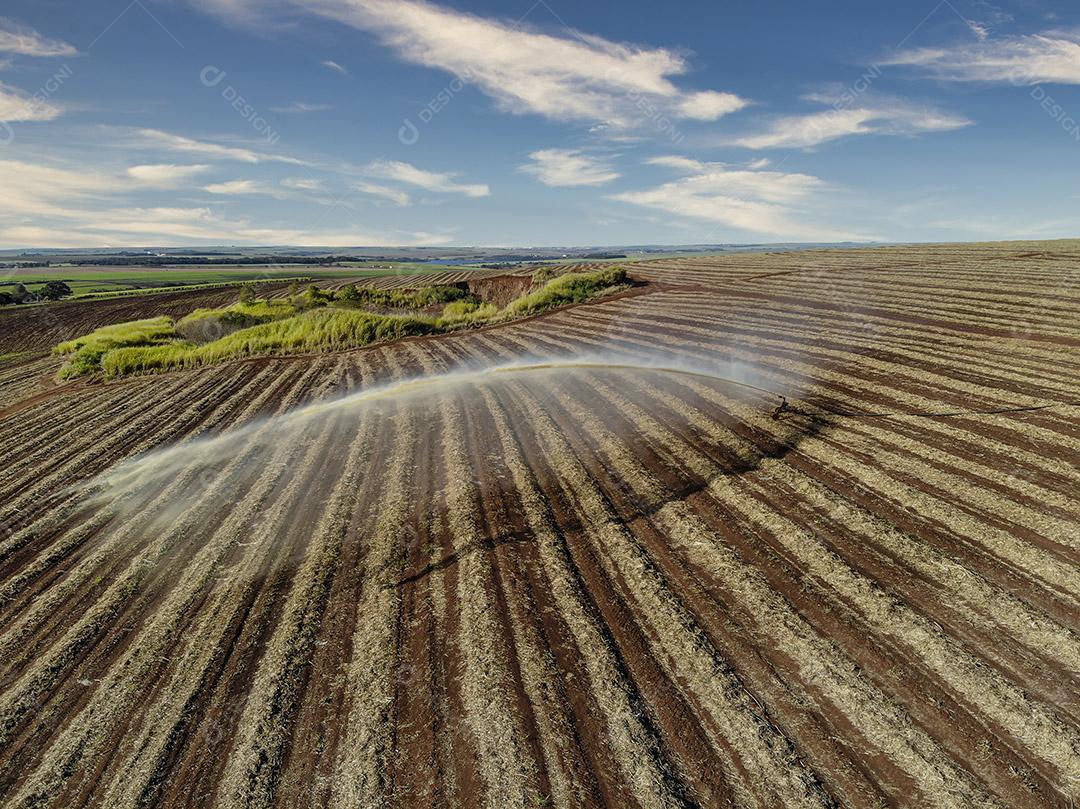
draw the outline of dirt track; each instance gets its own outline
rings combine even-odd
[[[1036,255],[1002,247],[845,251],[650,262],[633,271],[658,283],[645,293],[479,332],[316,358],[272,359],[50,392],[21,407],[22,383],[50,362],[30,357],[0,366],[0,388],[17,407],[0,420],[0,516],[0,803],[6,806],[539,806],[1066,806],[1080,797],[1080,408],[1080,282],[1075,255],[1056,245]],[[493,375],[277,421],[264,418],[396,381],[468,368],[615,354],[626,362],[689,366],[789,396],[802,413],[770,419],[777,398],[731,382],[653,368],[560,368]],[[96,497],[77,486],[143,452],[199,438],[201,451],[172,453]],[[1037,407],[1038,411],[940,417],[927,414]]]

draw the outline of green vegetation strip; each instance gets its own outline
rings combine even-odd
[[[0,306],[16,305],[21,294],[19,288],[36,298],[49,283],[63,283],[69,290],[68,294],[55,297],[96,298],[235,286],[245,283],[281,283],[370,278],[409,274],[429,274],[462,268],[447,265],[423,264],[352,263],[325,267],[318,265],[290,265],[285,263],[274,267],[219,267],[210,269],[154,268],[89,268],[57,267],[10,270],[6,276],[0,270]]]
[[[365,265],[333,267],[280,265],[276,267],[222,267],[210,269],[150,268],[56,268],[27,270],[12,270],[6,275],[0,270],[0,288],[21,283],[28,285],[41,284],[51,280],[122,284],[134,286],[170,286],[210,283],[255,283],[288,281],[297,277],[321,279],[336,279],[362,277],[375,277],[399,274],[414,274],[418,270],[434,272],[460,268],[437,265],[424,265],[418,268],[408,265],[379,266]]]
[[[215,289],[235,288],[240,285],[237,281],[193,284],[181,283],[167,286],[119,288],[103,289],[99,284],[92,291],[80,292],[76,287],[74,298],[78,300],[117,298],[139,296],[152,294],[186,292]],[[317,280],[310,276],[296,276],[265,281],[260,280],[253,283],[266,284],[277,284],[293,282],[300,283],[305,283]]]
[[[404,337],[439,333],[522,318],[560,306],[588,301],[623,289],[628,281],[623,268],[611,268],[587,274],[572,273],[558,277],[502,308],[478,300],[459,287],[426,287],[414,290],[375,290],[350,286],[338,292],[320,290],[314,286],[286,301],[257,300],[247,288],[238,303],[219,309],[199,309],[179,321],[161,317],[109,326],[55,347],[54,352],[69,358],[60,372],[61,379],[100,374],[108,378],[172,369],[197,367],[232,358],[274,354],[341,350]],[[366,306],[392,311],[369,311]]]

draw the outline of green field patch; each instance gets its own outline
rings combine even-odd
[[[11,275],[0,277],[0,292],[11,292],[21,283],[32,294],[49,281],[62,281],[70,287],[75,298],[98,298],[233,286],[250,283],[275,283],[325,281],[339,281],[343,279],[366,279],[405,274],[426,274],[450,269],[444,265],[375,265],[358,263],[354,266],[319,268],[303,265],[273,267],[218,267],[214,269],[82,267],[56,267],[13,270]]]
[[[162,317],[104,327],[84,337],[58,345],[53,352],[70,357],[60,374],[61,378],[98,374],[110,378],[157,371],[197,367],[229,359],[266,355],[342,350],[413,336],[433,334],[512,320],[562,306],[605,296],[624,288],[628,282],[625,269],[612,268],[590,273],[561,275],[502,308],[479,300],[460,287],[427,287],[411,290],[373,290],[351,286],[337,292],[312,288],[287,300],[252,300],[250,289],[242,294],[246,299],[220,309],[199,309],[178,321]],[[412,310],[404,313],[371,311],[365,307]]]

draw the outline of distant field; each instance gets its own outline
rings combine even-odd
[[[209,268],[155,268],[103,266],[99,267],[45,267],[0,271],[0,291],[9,290],[21,282],[32,292],[48,281],[65,281],[77,296],[106,292],[214,284],[289,280],[299,277],[316,280],[334,280],[443,272],[457,268],[441,264],[370,262],[358,262],[332,267],[291,264],[267,266],[224,266]]]

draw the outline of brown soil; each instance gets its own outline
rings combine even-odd
[[[1080,303],[1067,244],[1039,249],[986,246],[850,251],[644,262],[631,270],[650,284],[616,297],[498,326],[331,355],[263,358],[109,384],[55,384],[46,346],[105,323],[227,302],[229,290],[59,305],[45,321],[28,310],[0,314],[4,349],[31,352],[0,364],[0,801],[5,806],[893,806],[1068,807],[1080,799],[1080,410],[1080,362],[1068,349],[1080,340]],[[663,366],[690,362],[715,378],[643,369],[554,369],[423,391],[423,396],[327,410],[298,424],[267,418],[396,380],[519,360],[588,357],[604,351]],[[156,449],[215,437],[164,471],[97,493],[95,477]],[[519,294],[528,277],[466,274],[445,279],[470,284],[481,297]],[[770,419],[777,400],[763,390],[785,391],[798,412]],[[897,413],[883,418],[847,418],[835,412]]]

